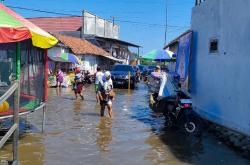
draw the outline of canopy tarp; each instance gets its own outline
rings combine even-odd
[[[31,39],[34,46],[45,49],[49,48],[57,44],[58,40],[54,37],[45,31],[40,28],[21,16],[17,14],[13,11],[2,4],[0,4],[0,43],[5,43],[22,41],[27,39]]]
[[[107,56],[102,56],[104,57],[112,60],[118,62],[124,63],[126,60],[124,59],[119,59],[109,55],[105,55]]]

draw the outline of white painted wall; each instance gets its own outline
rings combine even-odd
[[[98,56],[92,55],[83,55],[82,54],[81,59],[83,62],[83,68],[84,70],[88,70],[91,74],[94,74],[96,71],[96,69],[99,64]]]
[[[250,63],[250,0],[207,0],[200,5],[193,8],[192,15],[192,29],[194,33],[192,55],[192,76],[191,80],[192,86],[191,93],[192,93],[195,110],[203,116],[212,121],[230,128],[241,132],[250,136]],[[219,52],[215,54],[209,54],[209,42],[211,38],[219,38]]]

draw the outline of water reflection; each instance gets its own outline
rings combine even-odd
[[[61,87],[57,87],[56,90],[56,95],[58,96],[62,96],[62,88]]]
[[[97,130],[97,134],[98,132],[96,143],[99,147],[101,151],[109,151],[109,144],[111,143],[112,139],[112,120],[108,118],[104,117],[99,119],[101,120],[100,121],[96,128]]]
[[[192,163],[193,161],[193,159],[199,158],[200,155],[203,154],[203,149],[204,147],[202,142],[202,138],[195,137],[191,136],[186,136],[183,134],[175,131],[175,130],[167,128],[164,128],[159,136],[160,140],[169,147],[170,152],[175,155],[175,156],[177,159],[183,161],[181,162]]]
[[[148,113],[149,117],[147,118],[152,118],[150,122],[146,121],[151,125],[152,134],[146,141],[146,143],[151,145],[153,147],[152,148],[149,153],[155,153],[150,155],[146,154],[157,164],[158,163],[162,163],[162,161],[169,162],[167,161],[174,160],[178,162],[178,161],[184,163],[192,164],[194,159],[199,158],[200,155],[204,153],[203,148],[202,138],[201,137],[189,136],[182,133],[175,128],[169,128],[168,122],[163,115],[159,113],[153,114]],[[151,156],[154,155],[153,157]]]
[[[234,164],[237,159],[238,164],[248,164],[250,159],[245,159],[235,151],[231,150],[225,145],[219,143],[217,139],[211,135],[209,135],[204,129],[202,137],[197,137],[190,135],[185,135],[179,131],[175,128],[169,128],[167,120],[166,122],[160,124],[159,122],[162,118],[156,118],[157,115],[153,115],[149,113],[147,118],[151,118],[151,121],[145,120],[139,120],[151,125],[151,129],[152,133],[147,139],[145,143],[150,145],[151,149],[145,154],[145,159],[153,162],[153,164],[189,164],[199,165],[201,164],[205,165],[216,164],[221,164],[225,165]]]
[[[44,141],[43,140],[40,134],[26,134],[24,137],[23,135],[19,143],[19,151],[20,164],[27,164],[42,165],[44,161],[45,154],[45,147],[42,141]],[[5,145],[3,149],[0,150],[0,160],[11,160],[12,158],[12,145],[10,144],[6,145]]]
[[[76,100],[74,103],[74,111],[76,116],[80,114],[82,107],[83,102],[80,100]]]
[[[185,136],[174,130],[168,129],[165,125],[165,118],[160,114],[155,113],[150,110],[148,106],[148,99],[146,87],[142,85],[136,90],[131,91],[131,96],[128,96],[127,90],[116,90],[116,99],[113,104],[115,116],[112,120],[107,117],[100,118],[100,107],[95,100],[95,94],[92,87],[86,88],[85,95],[87,100],[75,100],[73,90],[62,88],[62,92],[61,96],[57,96],[56,89],[49,89],[49,98],[46,114],[46,127],[45,134],[28,134],[20,140],[21,148],[21,164],[29,165],[38,164],[66,165],[71,164],[82,164],[107,165],[111,164],[162,165],[170,164],[172,165],[193,164],[197,165],[224,164],[245,164],[249,165],[250,161],[244,159],[215,140],[211,136],[203,135],[202,139]],[[34,113],[30,119],[32,124],[40,125],[42,113]],[[6,158],[11,155],[7,154],[6,149],[11,150],[11,146],[7,145],[4,149],[0,151],[0,158]],[[33,128],[30,132],[34,132]],[[34,140],[27,139],[30,138]]]

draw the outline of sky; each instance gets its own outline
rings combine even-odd
[[[195,2],[195,0],[4,0],[4,4],[8,6],[19,7],[49,11],[72,15],[81,15],[81,10],[86,10],[106,19],[111,19],[111,17],[115,17],[115,23],[120,25],[120,39],[126,41],[134,43],[143,47],[139,50],[141,55],[146,53],[154,49],[162,49],[164,45],[165,39],[166,11],[166,1],[167,3],[167,14],[167,43],[172,40],[183,32],[189,29],[191,20],[191,12]],[[57,16],[61,16],[56,14],[52,14],[23,10],[21,9],[11,8],[24,17],[36,17]]]

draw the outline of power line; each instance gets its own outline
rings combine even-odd
[[[119,22],[131,23],[145,25],[154,26],[158,26],[164,28],[167,26],[163,24],[154,24],[142,22],[136,21],[121,20],[115,20]],[[166,25],[169,27],[183,27],[186,28],[184,27],[188,28],[188,26],[184,26],[172,25]]]
[[[129,23],[133,24],[137,24],[149,26],[154,26],[164,28],[167,26],[168,27],[175,27],[179,28],[177,27],[189,28],[188,26],[184,26],[170,25],[159,24],[149,23],[142,22],[136,21],[125,20],[121,20],[117,19],[116,21],[119,22]],[[57,12],[49,11],[45,10],[35,9],[28,8],[15,6],[6,6],[13,9],[18,9],[30,11],[37,12],[52,14],[67,16],[80,16],[78,15],[74,15],[65,13]],[[111,19],[107,19],[105,20],[109,20],[113,21]],[[95,18],[93,17],[88,17],[91,18]],[[89,16],[85,16],[83,17],[87,17]]]
[[[38,12],[52,14],[60,15],[69,16],[77,16],[75,15],[70,14],[55,12],[49,11],[37,9],[26,8],[24,7],[10,6],[6,6],[13,9],[18,9],[30,11]]]
[[[166,3],[165,11],[166,15],[166,16],[165,20],[166,18],[165,22],[166,20],[165,32],[164,45],[165,47],[167,39],[167,34],[168,20],[168,0],[166,0],[165,4]]]

